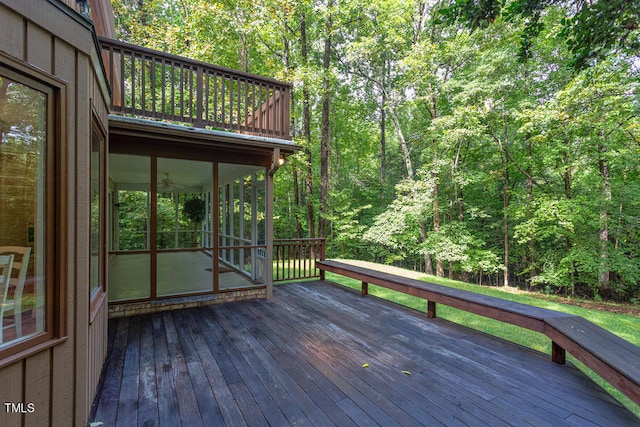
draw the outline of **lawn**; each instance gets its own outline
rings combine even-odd
[[[525,295],[511,292],[492,287],[481,286],[430,276],[424,276],[422,280],[466,290],[504,299],[580,316],[640,347],[640,317],[629,314],[620,314],[598,309],[593,309],[551,301],[547,299],[537,298],[529,294]],[[551,354],[551,341],[543,334],[439,304],[438,309],[438,317],[502,338],[547,354]],[[426,313],[426,300],[370,284],[368,289],[370,294]],[[619,401],[640,418],[640,407],[607,383],[580,362],[568,354],[568,360],[577,366],[615,397]],[[362,282],[331,273],[326,273],[327,280],[352,288],[359,290]]]

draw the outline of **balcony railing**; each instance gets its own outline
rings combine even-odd
[[[240,72],[110,39],[100,38],[103,60],[112,91],[111,112],[186,124],[201,128],[219,129],[282,139],[290,139],[290,98],[291,88],[289,84]]]
[[[323,272],[316,266],[316,262],[325,259],[325,238],[308,238],[306,239],[275,239],[273,245],[274,277],[273,281],[283,281],[314,278],[323,278]]]

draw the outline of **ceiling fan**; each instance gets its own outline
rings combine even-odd
[[[179,189],[186,188],[186,186],[180,185],[175,183],[170,177],[168,172],[165,172],[165,177],[166,178],[162,179],[161,183],[158,187],[159,192],[160,191],[165,192],[171,191],[175,189]]]

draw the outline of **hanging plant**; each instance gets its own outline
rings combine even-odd
[[[186,200],[182,208],[183,214],[190,220],[197,224],[201,223],[205,217],[205,202],[200,198],[195,196]]]

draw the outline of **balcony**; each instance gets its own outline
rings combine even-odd
[[[105,70],[112,90],[110,113],[146,118],[201,128],[220,130],[280,139],[290,140],[290,102],[291,86],[286,83],[241,72],[105,38],[99,38]]]

